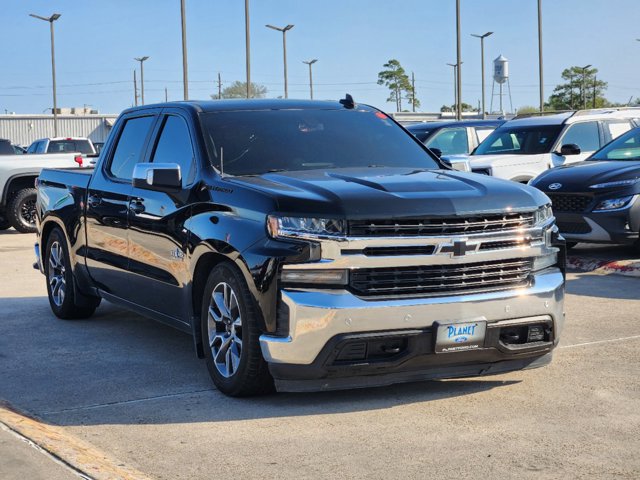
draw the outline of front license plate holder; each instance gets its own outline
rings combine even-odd
[[[436,322],[436,330],[435,353],[451,353],[483,349],[486,330],[486,321],[479,321],[475,321],[448,323],[440,323]]]

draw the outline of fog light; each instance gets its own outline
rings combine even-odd
[[[528,330],[527,343],[532,342],[537,342],[544,341],[545,335],[545,331],[543,326],[539,325],[531,325]]]
[[[324,270],[320,269],[310,270],[295,270],[282,270],[281,277],[282,282],[292,284],[316,284],[339,285],[344,285],[348,283],[348,270]]]

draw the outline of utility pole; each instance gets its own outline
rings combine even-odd
[[[461,98],[462,98],[461,66],[462,62],[461,57],[461,41],[460,36],[461,32],[460,15],[460,0],[456,0],[456,25],[457,47],[457,57],[456,61],[457,69],[457,75],[456,86],[457,98],[458,100],[457,105],[456,116],[457,120],[461,120],[462,116]]]
[[[586,78],[586,71],[590,66],[591,68],[591,64],[588,65],[583,67],[581,67],[582,73],[581,92],[583,107],[583,109],[586,109],[586,88],[585,84]]]
[[[134,69],[133,73],[134,93],[134,100],[135,106],[138,106],[138,94],[137,85],[136,70]]]
[[[456,114],[456,118],[457,117],[458,107],[458,99],[457,78],[457,69],[458,65],[457,64],[447,63],[447,65],[452,67],[453,69],[454,83],[454,103],[453,110]]]
[[[287,66],[286,43],[286,32],[295,26],[290,24],[282,28],[271,25],[266,25],[266,27],[275,30],[282,32],[283,36],[283,52],[284,74],[284,96],[286,100],[288,97],[288,91],[287,70]]]
[[[140,78],[141,76],[141,105],[145,105],[144,92],[144,79],[143,66],[143,62],[149,59],[149,56],[139,57],[133,59],[140,62],[141,73]]]
[[[31,17],[49,22],[50,26],[51,48],[52,76],[53,105],[52,111],[54,122],[54,137],[58,137],[57,118],[57,105],[56,82],[55,57],[54,34],[54,26],[53,22],[60,18],[61,14],[55,13],[48,17],[44,17],[33,14],[29,14]]]
[[[475,37],[480,39],[481,49],[481,82],[482,96],[481,94],[482,102],[482,118],[484,119],[486,118],[485,113],[486,112],[485,105],[485,74],[484,51],[484,39],[489,36],[493,34],[493,32],[487,32],[481,35],[475,34],[471,34],[471,36]]]
[[[314,60],[307,61],[303,61],[303,63],[308,65],[309,69],[309,77],[310,95],[310,99],[313,100],[313,84],[312,69],[312,65],[318,61],[317,59],[312,59]]]
[[[573,74],[571,73],[569,73],[569,79],[570,99],[570,109],[572,109],[574,108],[573,89]]]
[[[412,85],[412,111],[415,112],[415,80],[414,73],[412,70],[412,75],[411,79]]]
[[[221,75],[219,71],[218,74],[218,97],[219,101],[222,97],[221,96],[222,90],[222,86]],[[247,93],[250,94],[250,93],[249,89]],[[247,98],[249,98],[248,96]]]
[[[165,89],[165,102],[168,102],[168,91],[166,86]]]
[[[181,18],[182,40],[182,46],[183,68],[183,96],[185,101],[189,99],[188,90],[188,62],[187,55],[186,32],[186,13],[185,0],[181,0]]]
[[[594,75],[593,91],[592,108],[596,109],[596,102],[597,84],[597,76]]]
[[[245,0],[245,45],[246,67],[246,94],[247,98],[251,98],[251,85],[250,62],[250,28],[249,5],[249,0]]]
[[[540,112],[544,112],[544,95],[543,72],[543,58],[542,35],[542,0],[538,0],[537,4],[538,8],[538,34],[539,66],[539,108]]]

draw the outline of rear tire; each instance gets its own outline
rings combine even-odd
[[[53,312],[59,319],[81,319],[91,317],[102,300],[98,297],[90,297],[79,292],[74,286],[74,278],[65,238],[60,228],[55,228],[51,233],[47,242],[44,259],[44,271],[47,282],[47,291],[50,305]]]
[[[7,209],[7,216],[10,223],[16,230],[22,233],[36,233],[36,225],[35,221],[36,215],[36,208],[37,190],[34,188],[25,188],[15,193],[9,203]]]
[[[243,278],[234,265],[225,262],[216,266],[212,271],[205,287],[201,311],[201,327],[207,368],[215,386],[224,394],[237,397],[264,394],[273,391],[273,381],[261,352],[259,342],[258,313],[256,304]]]

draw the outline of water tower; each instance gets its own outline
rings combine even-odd
[[[495,94],[495,84],[499,84],[499,107],[500,113],[504,114],[503,107],[503,86],[506,82],[508,88],[511,110],[513,110],[510,87],[509,76],[509,60],[501,54],[493,62],[493,80],[491,106],[489,110],[493,111],[492,105]]]

